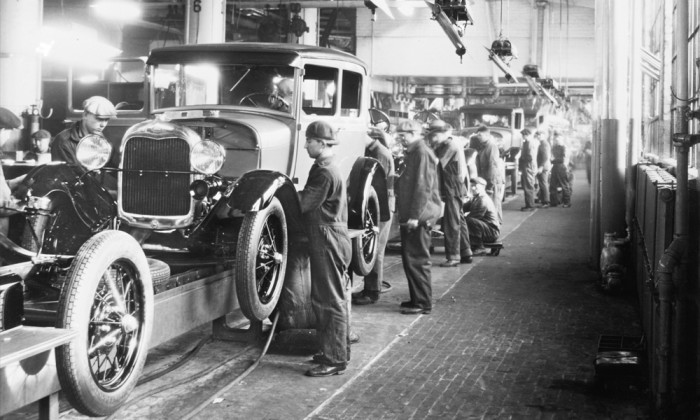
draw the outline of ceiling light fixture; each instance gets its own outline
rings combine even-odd
[[[124,21],[132,21],[140,19],[142,11],[138,4],[132,1],[124,0],[99,0],[91,6],[97,15],[105,19]]]

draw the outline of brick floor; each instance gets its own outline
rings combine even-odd
[[[399,314],[399,302],[409,298],[399,254],[389,253],[385,261],[385,277],[394,287],[374,305],[352,308],[353,329],[361,335],[361,342],[353,346],[352,359],[344,375],[325,378],[307,378],[302,373],[311,367],[309,353],[269,352],[254,372],[196,415],[195,419],[628,419],[649,419],[645,384],[634,386],[624,383],[604,388],[595,382],[594,360],[600,335],[641,335],[634,291],[620,296],[605,295],[596,287],[597,271],[589,266],[588,222],[589,200],[582,170],[576,177],[572,208],[541,209],[531,213],[520,212],[522,197],[511,198],[504,206],[503,240],[506,247],[498,257],[476,257],[474,264],[445,269],[437,266],[445,257],[441,247],[432,255],[434,302],[432,314],[415,317]],[[113,419],[176,419],[203,403],[238,376],[261,352],[242,343],[212,341],[188,364],[163,377],[135,389],[129,403]],[[145,374],[171,362],[209,333],[204,327],[150,352]],[[87,420],[68,407],[62,399],[62,420]],[[11,420],[34,419],[36,410],[26,409],[7,417]]]
[[[539,209],[505,239],[506,248],[499,257],[486,257],[435,302],[431,315],[422,316],[368,368],[309,416],[314,419],[454,419],[510,418],[515,419],[630,419],[649,418],[644,386],[603,389],[596,385],[594,365],[599,335],[641,335],[634,301],[626,296],[608,296],[596,289],[597,272],[588,264],[588,196],[580,191],[588,186],[577,182],[572,208]],[[514,210],[522,205],[516,199],[505,210]]]

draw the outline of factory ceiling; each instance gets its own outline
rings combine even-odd
[[[247,0],[227,0],[227,41],[239,41],[260,40],[262,25],[272,17],[284,26],[295,10],[313,8],[320,9],[319,28],[319,37],[323,36],[325,28],[333,25],[332,31],[326,31],[325,43],[338,42],[338,45],[325,45],[342,48],[343,40],[385,36],[381,31],[374,32],[375,26],[358,22],[356,16],[367,15],[368,6],[376,6],[375,14],[384,22],[391,20],[398,25],[415,25],[415,21],[402,20],[402,10],[412,9],[429,16],[430,6],[423,0]],[[504,5],[508,14],[512,9],[515,16],[508,16],[513,32],[519,35],[518,43],[529,51],[529,56],[536,57],[534,50],[537,40],[532,38],[536,32],[531,23],[540,9],[550,8],[550,21],[544,21],[544,25],[555,25],[557,19],[559,27],[550,29],[560,31],[565,18],[568,25],[570,10],[593,9],[596,0],[468,0],[463,4],[470,10],[487,10],[486,16],[478,15],[479,25],[469,26],[469,37],[478,41],[478,46],[469,46],[467,54],[472,60],[477,56],[480,65],[492,68],[491,64],[483,64],[487,59],[481,45],[489,44],[503,23]],[[141,17],[126,30],[122,48],[130,55],[146,55],[150,48],[174,42],[181,43],[184,38],[187,7],[193,7],[196,0],[139,0],[138,4],[142,11]],[[396,76],[385,70],[375,69],[373,74],[414,86],[418,91],[427,96],[446,96],[468,92],[486,95],[502,93],[509,95],[522,95],[530,90],[521,78],[514,86],[501,86],[497,93],[494,85],[502,85],[507,81],[500,77],[482,73],[472,77],[464,77],[462,69],[452,74],[407,74]],[[44,3],[45,21],[49,22],[66,17],[85,15],[89,19],[90,7],[98,0],[61,0]],[[592,94],[592,77],[566,77],[572,93],[588,96]],[[293,42],[291,36],[283,31],[269,39],[274,41]],[[533,14],[527,17],[518,14],[518,10]],[[348,9],[358,9],[356,11],[337,13]],[[412,40],[406,39],[406,45],[410,45]],[[591,27],[589,38],[594,38]],[[446,37],[440,43],[449,43]],[[523,64],[518,64],[519,71]],[[444,0],[440,3],[451,3]]]

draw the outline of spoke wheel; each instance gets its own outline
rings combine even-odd
[[[251,320],[261,321],[269,317],[278,302],[282,288],[286,271],[287,251],[288,241],[286,219],[281,205],[277,198],[273,199],[266,208],[246,214],[240,231],[236,259],[236,288],[239,304],[244,315]]]
[[[153,288],[147,260],[136,240],[124,232],[114,231],[105,231],[94,236],[82,246],[71,266],[59,302],[57,327],[79,331],[78,339],[57,350],[57,367],[59,379],[69,401],[81,413],[93,416],[103,416],[111,414],[123,404],[136,384],[146,358],[153,319]]]
[[[375,189],[371,188],[363,201],[363,216],[362,220],[363,226],[363,231],[361,236],[352,239],[352,255],[351,268],[356,275],[364,276],[370,273],[376,261],[380,211],[378,198]]]

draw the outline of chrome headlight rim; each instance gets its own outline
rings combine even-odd
[[[90,134],[82,138],[81,138],[76,148],[76,157],[79,163],[87,169],[90,170],[95,170],[103,168],[109,161],[112,153],[112,146],[105,137],[97,134]]]
[[[205,175],[214,175],[221,169],[225,160],[225,150],[223,146],[216,142],[211,140],[202,140],[194,145],[191,149],[190,154],[190,161],[193,169],[198,172]]]

